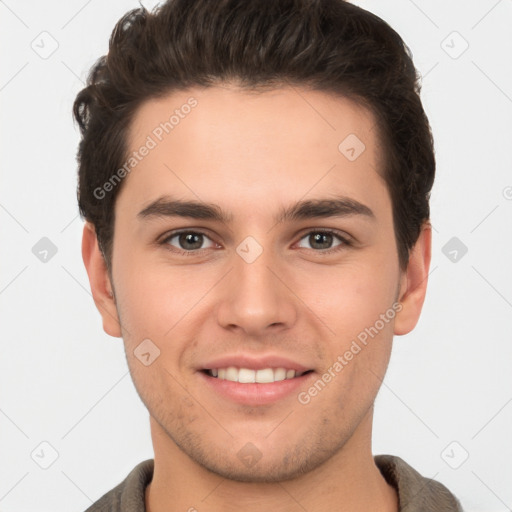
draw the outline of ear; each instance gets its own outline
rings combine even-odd
[[[90,223],[86,222],[83,232],[82,243],[82,257],[88,274],[91,290],[95,304],[102,317],[104,331],[111,336],[116,337],[121,337],[121,330],[112,286],[104,258],[99,246],[94,226]]]
[[[426,222],[422,227],[418,240],[410,251],[407,269],[402,273],[399,300],[402,305],[402,309],[397,314],[395,318],[394,331],[394,335],[403,335],[409,333],[416,325],[419,319],[426,293],[431,256],[431,243],[432,231],[430,223]]]

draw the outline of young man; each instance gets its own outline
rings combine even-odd
[[[459,511],[458,501],[442,484],[424,478],[399,457],[371,455],[372,407],[389,362],[393,336],[408,333],[416,325],[425,296],[431,248],[428,202],[435,166],[430,128],[419,99],[416,72],[404,42],[383,20],[342,0],[169,0],[151,14],[142,8],[127,13],[113,31],[108,55],[97,62],[73,109],[83,134],[79,150],[79,205],[86,222],[83,237],[83,256],[95,301],[108,334],[123,338],[129,368],[139,395],[149,411],[155,458],[138,465],[119,486],[106,494],[88,511],[321,511]]]

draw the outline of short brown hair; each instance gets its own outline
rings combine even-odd
[[[420,84],[409,50],[399,35],[385,22],[374,14],[342,0],[168,0],[150,12],[142,7],[130,11],[119,20],[110,38],[108,54],[98,59],[89,74],[86,86],[77,96],[72,109],[82,135],[77,156],[79,167],[78,201],[81,215],[95,226],[99,244],[110,271],[111,267],[115,201],[122,183],[100,198],[95,192],[113,176],[126,160],[128,131],[135,112],[144,101],[195,86],[210,86],[223,82],[236,82],[243,88],[264,89],[290,84],[346,96],[367,107],[377,118],[381,145],[385,149],[383,174],[391,197],[396,240],[401,268],[407,267],[410,250],[417,240],[423,223],[429,219],[429,198],[435,172],[435,160],[430,126],[419,97]]]

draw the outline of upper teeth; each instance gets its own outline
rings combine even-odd
[[[214,377],[235,382],[246,383],[270,383],[280,381],[287,379],[291,379],[302,374],[292,369],[281,368],[268,368],[256,370],[244,368],[238,368],[230,366],[226,368],[221,368],[208,370],[209,374]]]

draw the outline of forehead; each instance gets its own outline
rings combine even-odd
[[[133,118],[128,137],[129,153],[138,153],[136,165],[130,171],[120,195],[140,205],[166,193],[213,202],[217,199],[243,207],[248,201],[260,207],[294,200],[309,195],[332,193],[351,197],[362,202],[369,202],[371,195],[387,195],[381,175],[382,159],[375,120],[370,112],[347,98],[294,87],[284,87],[263,92],[248,92],[232,86],[217,86],[208,88],[192,88],[143,103]]]

